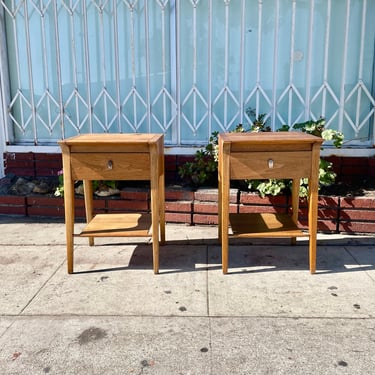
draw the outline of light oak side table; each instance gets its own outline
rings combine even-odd
[[[244,238],[267,237],[289,237],[294,245],[297,237],[309,237],[309,265],[311,274],[316,271],[317,208],[319,175],[320,148],[323,141],[322,138],[299,132],[264,132],[260,133],[225,133],[219,134],[219,154],[218,167],[219,189],[219,237],[222,247],[222,270],[225,275],[228,271],[228,246],[229,236]],[[292,214],[248,213],[229,214],[229,192],[231,180],[258,179],[271,179],[292,179]],[[308,231],[302,231],[298,226],[298,215],[300,178],[309,178],[308,209]]]
[[[94,245],[94,237],[152,237],[153,261],[153,273],[159,273],[159,244],[165,243],[165,211],[164,204],[165,200],[164,169],[164,138],[162,134],[85,134],[59,141],[62,152],[64,179],[64,195],[67,249],[67,267],[68,273],[73,273],[74,234],[75,210],[74,180],[83,180],[86,217],[87,225],[78,236],[88,237],[90,246]],[[114,213],[93,215],[93,180],[145,180],[150,181],[151,197],[151,214],[145,213]]]

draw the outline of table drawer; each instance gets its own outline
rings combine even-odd
[[[70,153],[70,160],[72,171],[72,178],[76,180],[80,179],[95,180],[146,180],[150,179],[150,157],[149,153]]]
[[[276,152],[235,152],[230,154],[230,179],[261,179],[278,178],[289,179],[305,177],[310,177],[311,169],[311,151],[286,151]]]

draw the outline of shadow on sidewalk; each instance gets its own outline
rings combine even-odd
[[[229,274],[264,273],[280,271],[304,271],[309,272],[308,253],[308,240],[299,240],[295,246],[290,245],[290,239],[232,239],[229,246]],[[375,269],[375,239],[367,237],[336,238],[330,239],[317,240],[317,274],[370,271]],[[167,241],[166,245],[160,247],[160,274],[221,270],[221,247],[217,239],[196,239],[198,240]],[[76,273],[109,272],[131,270],[152,270],[152,245],[145,243],[121,242],[95,245],[96,250],[106,252],[106,248],[119,247],[131,251],[129,263],[122,266],[81,271]],[[80,245],[80,247],[89,252],[92,248]],[[129,250],[130,246],[134,250]]]

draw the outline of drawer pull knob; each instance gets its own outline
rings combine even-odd
[[[113,164],[112,160],[109,160],[107,163],[107,168],[108,170],[112,170],[113,168]]]
[[[268,162],[268,166],[271,170],[274,166],[274,161],[271,159],[269,159]]]

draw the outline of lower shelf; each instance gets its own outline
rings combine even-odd
[[[132,214],[126,213],[120,213],[118,214],[98,214],[87,224],[80,234],[81,237],[149,237],[151,232],[151,214],[142,214],[136,213]]]
[[[243,213],[239,214],[230,214],[229,219],[233,234],[231,234],[231,237],[242,237],[246,238],[253,237],[253,238],[260,237],[304,237],[309,236],[309,234],[299,229],[289,215],[283,214],[257,213]]]

